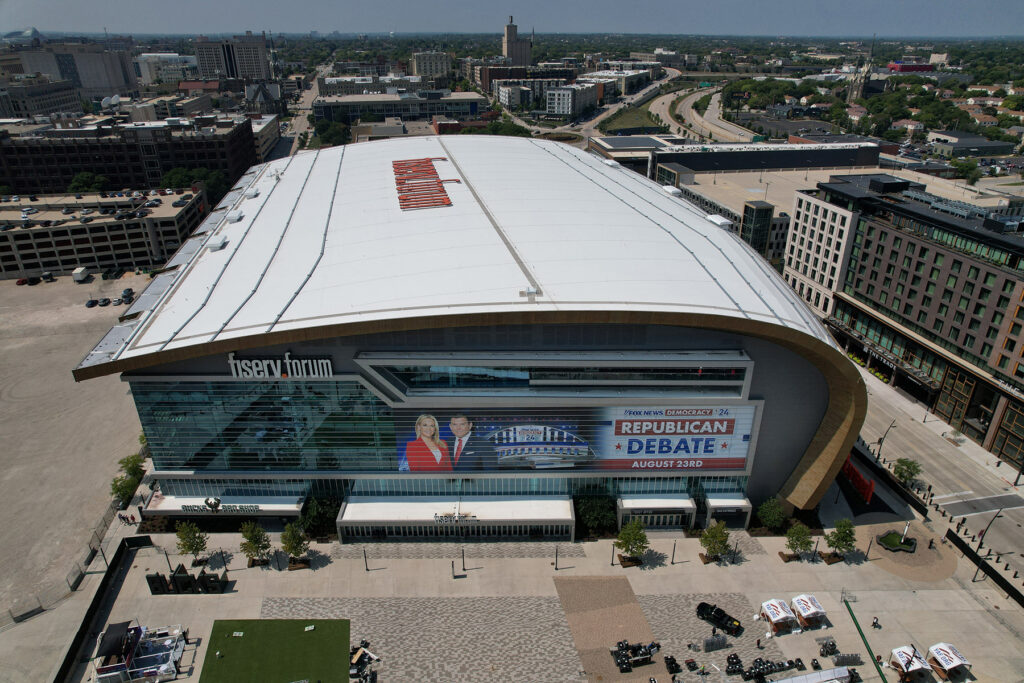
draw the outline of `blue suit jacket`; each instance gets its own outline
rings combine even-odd
[[[453,470],[459,472],[493,470],[498,468],[496,451],[491,443],[485,438],[478,436],[476,432],[471,432],[456,463],[454,455],[457,441],[452,437],[449,454],[453,464]]]

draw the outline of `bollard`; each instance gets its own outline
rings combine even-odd
[[[1013,578],[1018,578],[1019,572],[1020,571],[1016,570],[1015,569]]]

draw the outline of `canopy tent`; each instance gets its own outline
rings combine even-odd
[[[891,653],[889,662],[894,668],[903,673],[910,673],[923,670],[930,670],[930,666],[919,651],[914,647],[909,645],[893,649]]]
[[[126,646],[125,642],[130,622],[121,622],[109,625],[103,635],[96,652],[95,657],[100,658],[112,656],[121,656],[124,652]]]
[[[951,644],[947,643],[938,643],[928,648],[929,662],[934,670],[935,668],[938,673],[946,673],[960,666],[971,666],[970,662]]]
[[[762,603],[760,614],[764,619],[770,623],[773,631],[777,631],[782,627],[798,625],[798,621],[788,604],[781,600],[777,599],[771,599]]]
[[[807,626],[812,623],[816,623],[825,618],[826,612],[814,595],[806,594],[801,594],[792,598],[791,604],[795,613],[802,626]]]

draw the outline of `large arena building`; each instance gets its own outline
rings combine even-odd
[[[144,516],[296,515],[310,496],[333,496],[343,501],[337,524],[341,540],[445,536],[573,538],[573,496],[594,493],[617,498],[620,522],[638,516],[650,527],[702,526],[712,518],[743,526],[753,506],[776,493],[797,509],[816,506],[846,458],[866,411],[866,391],[857,371],[810,310],[774,271],[731,231],[653,181],[574,147],[539,140],[482,136],[449,136],[377,141],[306,153],[251,168],[120,321],[73,372],[78,381],[119,372],[131,389],[153,458],[155,492],[146,496]]]

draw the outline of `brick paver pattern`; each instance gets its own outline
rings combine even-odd
[[[350,620],[352,644],[367,639],[372,651],[383,659],[377,668],[382,680],[401,681],[458,681],[466,683],[508,681],[582,681],[581,667],[563,610],[557,596],[544,597],[396,598],[296,598],[268,597],[263,600],[260,618],[344,618]]]

